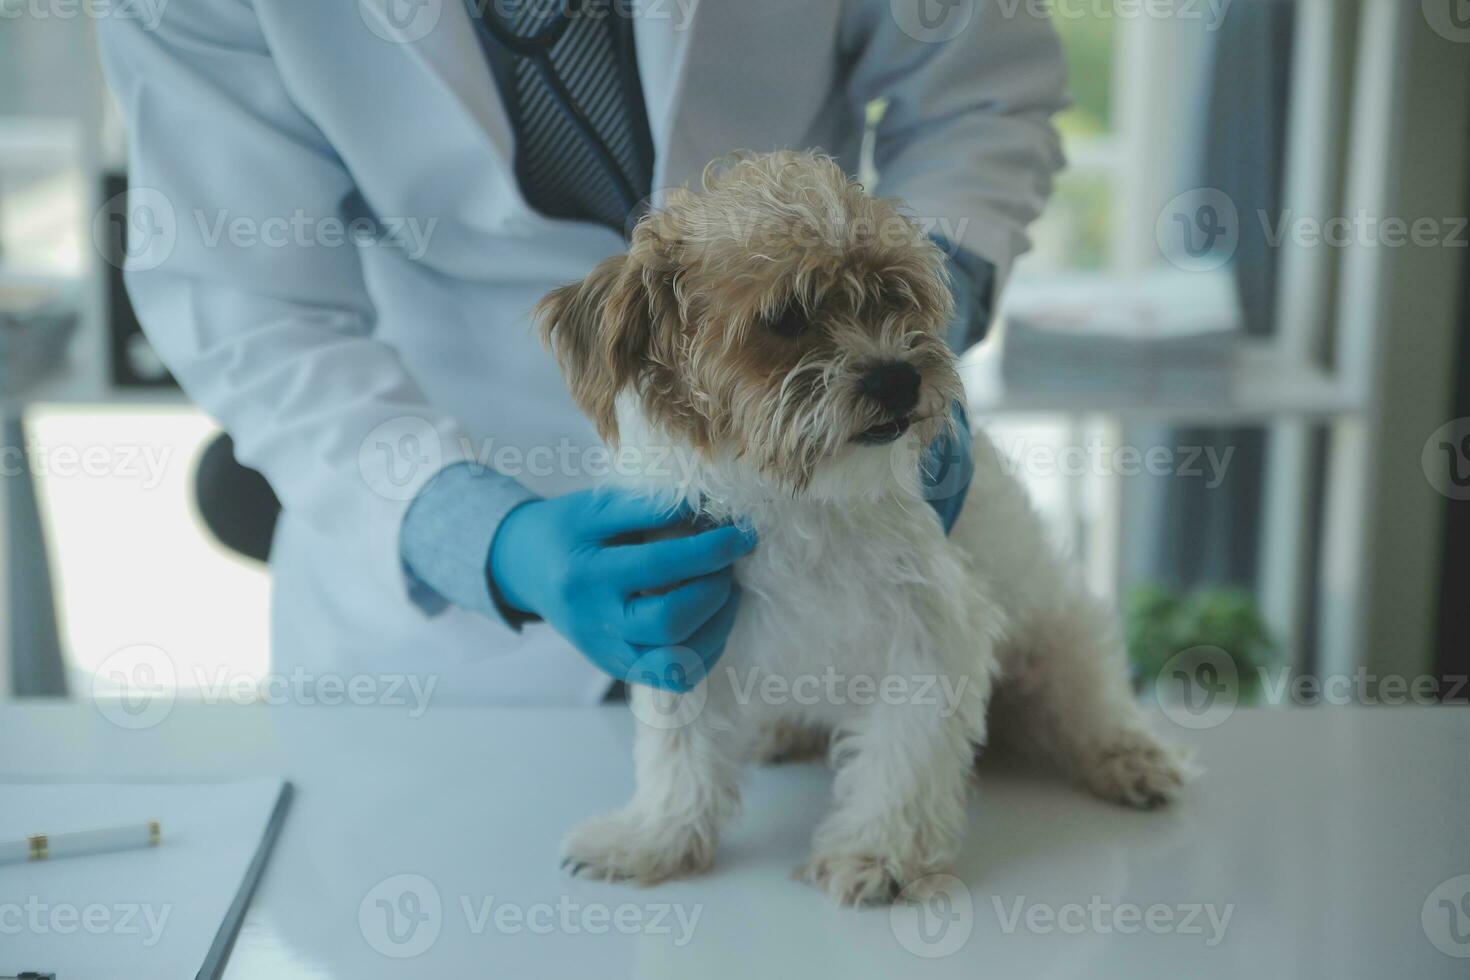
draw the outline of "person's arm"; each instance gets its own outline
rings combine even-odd
[[[936,234],[931,236],[944,252],[946,268],[955,304],[954,314],[946,338],[952,350],[958,355],[962,355],[971,347],[985,338],[992,316],[996,270],[989,261]]]
[[[520,504],[540,499],[517,481],[474,462],[460,462],[445,468],[434,481],[424,487],[405,514],[400,539],[404,567],[410,578],[410,597],[425,613],[436,614],[450,605],[496,619],[516,629],[535,616],[507,604],[494,588],[488,571],[492,545],[505,518]]]
[[[932,6],[925,0],[853,0],[844,21],[842,44],[851,57],[847,88],[856,113],[881,97],[887,104],[875,134],[874,157],[878,193],[903,199],[944,248],[956,302],[956,317],[947,340],[958,355],[984,338],[1012,263],[1030,246],[1025,229],[1040,213],[1051,191],[1053,178],[1064,162],[1052,116],[1066,105],[1066,68],[1058,38],[1047,16],[1032,14],[1024,3],[1009,7],[991,0]],[[962,406],[955,406],[955,432],[937,439],[923,459],[924,494],[948,532],[960,513],[973,470],[967,419]]]
[[[193,0],[171,5],[154,30],[131,18],[108,18],[99,24],[103,63],[128,124],[133,252],[127,273],[129,292],[149,339],[188,395],[232,433],[240,460],[263,471],[291,514],[363,558],[386,588],[404,594],[412,582],[404,572],[398,537],[404,511],[440,468],[457,462],[467,444],[456,421],[430,404],[410,376],[395,349],[375,338],[376,319],[354,244],[302,246],[292,241],[234,245],[227,223],[242,220],[262,229],[270,220],[338,221],[357,193],[351,177],[322,133],[297,107],[278,72],[251,5],[225,0]]]
[[[293,104],[251,8],[234,0],[194,0],[171,6],[154,30],[126,17],[103,21],[100,41],[108,76],[128,121],[130,144],[130,225],[137,231],[127,272],[128,289],[148,337],[189,396],[231,432],[239,459],[263,472],[290,513],[367,561],[383,585],[433,613],[450,602],[512,622],[541,615],[611,675],[673,688],[690,681],[690,651],[705,668],[720,655],[738,602],[729,566],[753,545],[748,535],[728,527],[647,545],[616,545],[603,532],[668,528],[675,519],[649,502],[585,493],[542,501],[517,484],[466,459],[468,440],[455,420],[433,406],[414,383],[395,349],[373,337],[377,321],[354,245],[232,244],[229,234],[213,234],[233,221],[338,220],[358,195],[350,175],[318,128]]]
[[[970,293],[957,299],[970,301],[969,315],[950,340],[960,354],[983,336],[1015,259],[1030,246],[1025,229],[1040,213],[1051,192],[1053,177],[1064,162],[1052,116],[1066,105],[1066,63],[1050,19],[1023,4],[1009,5],[990,0],[943,5],[920,0],[854,0],[844,20],[842,46],[849,56],[848,91],[857,112],[877,98],[887,102],[875,135],[874,155],[878,193],[903,199],[918,218],[951,247],[951,273]],[[938,12],[938,20],[919,15]]]

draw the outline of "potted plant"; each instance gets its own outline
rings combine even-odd
[[[1253,596],[1243,590],[1224,588],[1204,589],[1181,594],[1156,585],[1142,585],[1130,590],[1125,599],[1125,637],[1135,689],[1141,693],[1151,690],[1167,666],[1193,671],[1197,662],[1218,660],[1222,653],[1234,664],[1233,677],[1239,704],[1251,704],[1259,698],[1263,672],[1276,662],[1278,651]]]

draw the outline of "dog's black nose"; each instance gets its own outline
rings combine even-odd
[[[882,362],[871,369],[861,380],[861,388],[864,394],[874,399],[885,408],[895,415],[905,415],[918,404],[921,379],[919,372],[909,363],[898,361]]]

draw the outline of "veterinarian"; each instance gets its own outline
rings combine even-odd
[[[821,148],[855,173],[869,103],[887,101],[873,147],[881,194],[901,197],[949,251],[959,313],[950,336],[957,351],[976,342],[1062,160],[1050,117],[1064,103],[1064,63],[1052,26],[1027,6],[984,0],[852,0],[848,2],[599,0],[195,0],[167,5],[156,24],[119,16],[100,20],[102,55],[130,134],[129,292],[150,340],[187,393],[232,434],[239,459],[264,473],[284,505],[272,545],[274,669],[338,682],[362,675],[436,674],[439,700],[594,703],[636,662],[684,645],[711,663],[721,650],[739,601],[729,566],[757,543],[730,526],[641,545],[618,540],[685,520],[626,497],[588,491],[616,462],[574,404],[527,316],[539,297],[622,249],[626,232],[658,189],[696,181],[707,162],[734,149]],[[957,440],[926,466],[936,513],[949,526],[964,497],[967,441]]]

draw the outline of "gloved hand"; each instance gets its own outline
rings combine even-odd
[[[931,443],[921,463],[922,488],[926,499],[937,513],[947,535],[953,527],[962,509],[974,471],[974,465],[970,432],[966,412],[957,402],[954,408],[954,430],[946,432]]]
[[[619,491],[594,490],[520,504],[506,516],[491,544],[489,567],[492,584],[506,604],[545,619],[603,671],[616,678],[680,692],[694,687],[721,656],[740,601],[731,566],[755,547],[754,534],[732,526],[714,527],[689,536],[642,543],[617,543],[631,534],[688,526],[691,515],[688,509],[671,510],[650,500]],[[638,676],[629,676],[636,662]]]

